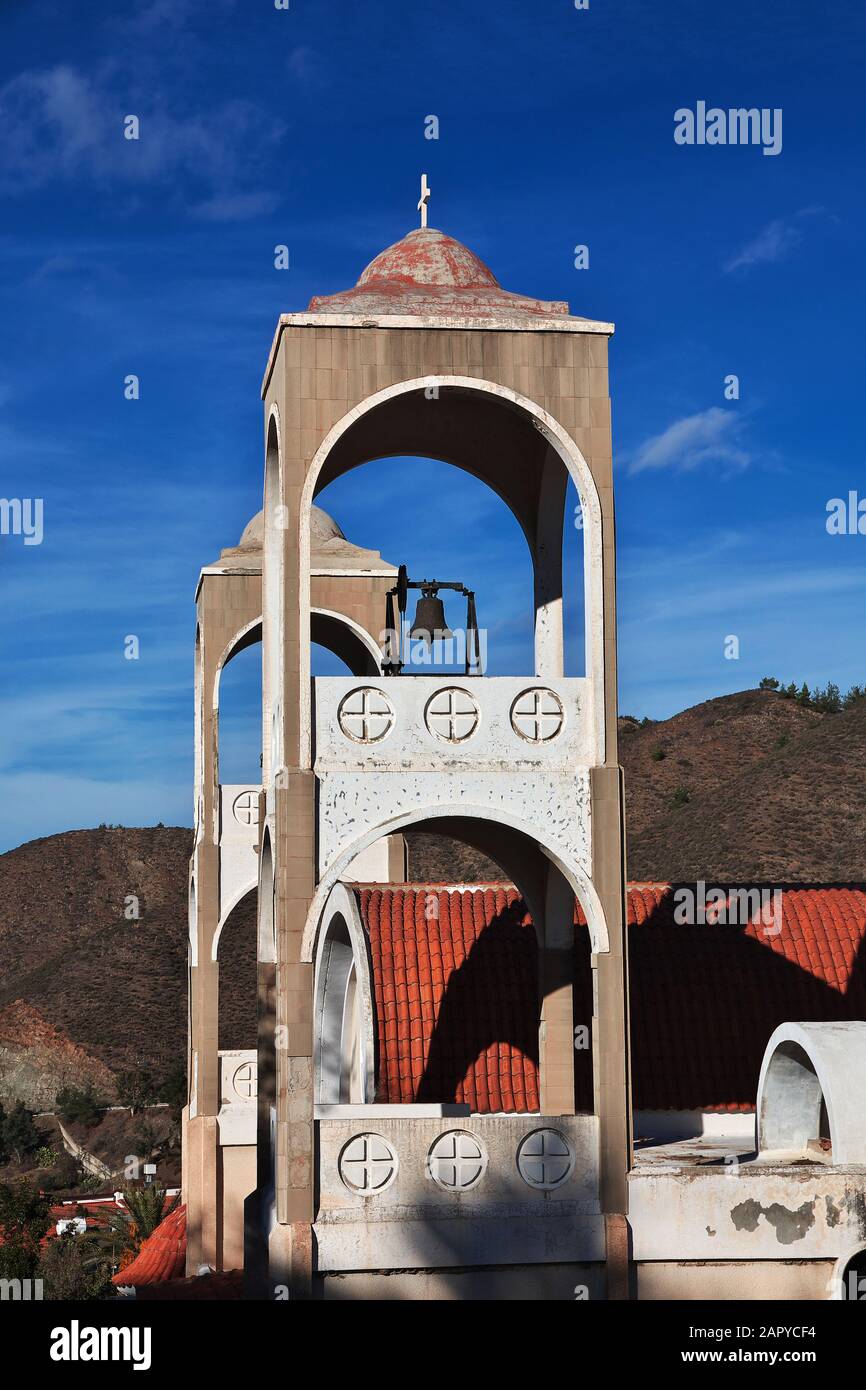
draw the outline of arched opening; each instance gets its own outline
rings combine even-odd
[[[218,1023],[218,1046],[220,1051],[256,1049],[257,1043],[257,970],[256,966],[257,908],[257,889],[246,893],[231,911],[220,929],[218,944],[219,980]]]
[[[320,1104],[362,1104],[373,1100],[375,1088],[375,1045],[369,948],[353,896],[341,887],[332,897],[330,910],[318,946],[315,977],[316,1102]]]
[[[275,920],[275,907],[274,898],[275,890],[273,856],[269,829],[265,828],[261,846],[260,877],[258,897],[257,958],[260,963],[274,963],[276,959]]]
[[[591,472],[576,445],[550,416],[527,399],[494,384],[467,378],[441,377],[432,381],[407,381],[378,393],[333,427],[314,458],[303,489],[299,519],[302,589],[308,604],[310,587],[303,588],[309,561],[308,519],[310,506],[321,491],[361,465],[387,458],[442,460],[483,481],[503,499],[524,533],[533,561],[534,675],[554,677],[565,674],[563,624],[563,533],[569,478],[578,492],[582,525],[572,528],[583,547],[585,671],[591,682],[591,721],[594,737],[593,761],[604,760],[603,698],[604,664],[601,516],[598,494]],[[305,714],[308,697],[302,678],[299,697]],[[302,652],[301,671],[308,670],[308,653]],[[301,729],[308,725],[302,713]]]
[[[263,638],[264,642],[262,720],[262,750],[263,782],[268,785],[273,771],[282,765],[283,642],[284,566],[283,554],[285,531],[284,511],[281,501],[281,474],[278,418],[274,408],[268,420],[264,488],[263,586]]]
[[[233,647],[217,674],[214,695],[214,722],[217,740],[216,766],[218,783],[257,786],[261,780],[261,719],[262,697],[261,625],[256,623]]]
[[[445,461],[428,457],[391,456],[367,461],[331,483],[319,499],[360,545],[378,548],[393,561],[405,565],[411,580],[436,579],[460,583],[474,593],[478,620],[481,667],[487,675],[521,675],[534,669],[533,594],[532,554],[519,523],[505,502],[483,481]],[[466,596],[444,588],[439,592],[451,638],[431,643],[408,638],[420,591],[412,591],[403,623],[405,674],[461,672],[465,669],[467,608]],[[386,611],[383,601],[379,625],[385,629]]]
[[[768,1063],[763,1081],[759,1119],[762,1150],[803,1154],[818,1159],[831,1157],[832,1151],[829,1120],[821,1083],[811,1058],[800,1044],[792,1040],[779,1042]]]
[[[464,816],[414,822],[409,883],[388,885],[354,882],[353,861],[344,865],[334,894],[350,897],[351,907],[337,912],[332,895],[323,910],[316,954],[318,1098],[345,1096],[345,1061],[349,1034],[345,1026],[349,980],[358,955],[369,961],[369,987],[376,1044],[375,1076],[365,1099],[385,1104],[466,1104],[474,1112],[592,1113],[594,1109],[593,1038],[593,978],[590,934],[570,884],[530,837],[496,823]],[[346,924],[354,913],[365,947],[361,953]],[[364,976],[356,970],[358,995],[364,999]]]
[[[838,1293],[839,1298],[846,1301],[862,1301],[866,1296],[866,1247],[857,1251],[848,1258],[841,1267],[838,1277],[839,1286]]]

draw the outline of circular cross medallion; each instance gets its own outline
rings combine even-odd
[[[232,807],[232,813],[238,824],[245,826],[257,826],[259,817],[258,793],[251,791],[244,791],[235,798]]]
[[[517,1166],[521,1176],[529,1186],[538,1189],[549,1190],[562,1184],[571,1174],[575,1161],[574,1154],[567,1140],[560,1132],[553,1129],[546,1128],[534,1131],[522,1140],[517,1152]]]
[[[438,691],[429,699],[425,708],[425,723],[429,732],[444,742],[459,743],[468,739],[475,733],[480,719],[479,708],[473,696],[463,688],[448,687]]]
[[[550,741],[558,735],[564,722],[563,706],[557,694],[553,690],[542,688],[534,688],[522,692],[514,701],[511,708],[511,724],[516,733],[525,740],[534,743]]]
[[[338,715],[339,726],[344,735],[355,742],[364,743],[374,743],[382,740],[391,730],[395,721],[395,711],[388,697],[378,689],[371,687],[361,687],[346,695],[339,706]]]
[[[487,1154],[479,1140],[473,1135],[464,1131],[451,1131],[441,1135],[430,1147],[427,1158],[428,1175],[440,1186],[451,1191],[467,1190],[475,1186],[480,1180],[487,1166]]]
[[[365,1196],[373,1196],[383,1191],[393,1180],[396,1175],[398,1164],[397,1155],[389,1143],[377,1134],[363,1134],[353,1137],[344,1147],[339,1158],[339,1170],[341,1179],[349,1190]]]
[[[254,1098],[257,1093],[257,1068],[255,1063],[247,1062],[238,1066],[232,1077],[232,1089],[239,1098],[245,1100]]]

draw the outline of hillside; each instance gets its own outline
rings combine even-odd
[[[185,1058],[187,872],[193,834],[186,828],[81,830],[34,841],[0,856],[0,1099],[21,1095],[40,1108],[72,1074],[91,1080],[99,1091],[110,1090],[110,1072],[147,1067],[160,1079]],[[705,702],[668,720],[644,725],[621,719],[620,757],[625,769],[629,877],[634,880],[866,882],[866,704],[836,715],[819,714],[771,691],[747,691]],[[220,1046],[253,1046],[255,1037],[254,901],[249,897],[235,912],[221,939]],[[409,871],[416,880],[470,882],[501,877],[503,870],[473,851],[435,836],[409,835]],[[139,920],[127,920],[124,908],[132,894],[139,900]]]

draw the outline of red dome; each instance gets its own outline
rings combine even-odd
[[[492,320],[559,317],[568,314],[568,304],[534,299],[504,291],[488,267],[465,245],[435,228],[417,228],[381,252],[365,268],[354,287],[336,294],[312,297],[307,312],[360,316],[399,315],[427,316],[432,318]]]
[[[410,232],[404,238],[385,249],[370,262],[358,279],[357,287],[366,286],[378,281],[401,281],[411,285],[449,286],[461,288],[498,287],[498,282],[487,266],[464,244],[436,229],[420,228]]]

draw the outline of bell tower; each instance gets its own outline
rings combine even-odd
[[[608,361],[612,325],[571,315],[568,306],[507,292],[467,246],[424,224],[374,258],[353,287],[279,319],[263,382],[265,475],[262,545],[263,745],[258,858],[259,1087],[257,1191],[248,1203],[246,1260],[249,1276],[305,1299],[327,1272],[371,1267],[358,1259],[378,1259],[380,1268],[485,1267],[510,1261],[528,1271],[552,1258],[598,1270],[608,1297],[625,1297],[627,1173],[630,1165],[622,777],[617,758],[615,552]],[[327,903],[351,881],[360,856],[387,838],[418,829],[446,834],[502,863],[531,910],[538,946],[538,1109],[530,1114],[475,1114],[465,1107],[376,1104],[374,1056],[353,1071],[356,1100],[325,1104],[321,1078],[328,1028],[318,974],[337,971],[342,946],[322,950]],[[383,456],[438,458],[488,484],[513,512],[527,542],[533,566],[534,662],[519,676],[491,676],[468,651],[465,674],[408,669],[387,618],[401,631],[407,584],[414,583],[435,629],[447,589],[403,572],[361,580],[332,569],[327,609],[379,645],[347,676],[311,677],[311,511],[321,490],[348,471]],[[563,543],[568,482],[578,491],[584,551],[585,674],[564,674]],[[581,1023],[574,996],[575,900],[587,925],[593,984],[591,1111],[576,1104],[575,1047]],[[473,1177],[473,1220],[453,1222],[461,1198],[436,1176],[449,1143],[461,1172],[484,1152],[484,1176]],[[367,946],[361,941],[352,990],[368,989]],[[512,1245],[504,1257],[497,1243],[510,1222]],[[341,600],[341,587],[351,577],[354,598]],[[467,614],[467,647],[473,647],[473,615]]]

